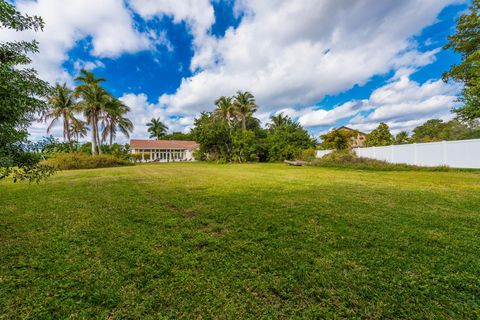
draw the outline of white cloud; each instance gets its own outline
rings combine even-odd
[[[10,30],[2,30],[0,40],[36,39],[40,44],[40,53],[33,56],[33,65],[44,79],[51,82],[60,81],[71,82],[71,77],[61,65],[68,60],[68,51],[74,47],[79,40],[91,37],[91,44],[90,53],[97,57],[116,57],[124,53],[131,53],[149,48],[152,35],[142,34],[135,30],[131,14],[122,1],[116,0],[40,0],[36,1],[18,0],[16,4],[17,9],[30,15],[38,15],[42,17],[45,23],[45,28],[43,32],[34,33],[27,31],[20,34]]]
[[[135,127],[134,131],[130,136],[134,138],[148,138],[147,128],[146,124],[153,118],[158,118],[169,127],[169,132],[179,131],[188,132],[194,120],[194,117],[183,117],[173,118],[168,114],[166,109],[156,104],[148,103],[148,97],[144,94],[138,94],[128,93],[119,98],[119,99],[132,109],[131,111],[127,116],[133,123]],[[124,137],[119,136],[118,141],[127,141]]]
[[[213,57],[213,50],[214,41],[208,34],[209,30],[215,21],[215,17],[213,7],[209,0],[184,0],[180,1],[164,0],[129,0],[129,3],[133,9],[145,19],[148,20],[158,17],[168,16],[173,18],[174,23],[186,22],[194,38],[193,43],[195,51],[195,55],[192,60],[190,69],[194,70],[199,67],[212,63]]]
[[[379,122],[386,122],[391,128],[394,133],[403,130],[411,131],[415,127],[429,119],[436,118],[447,120],[453,118],[451,109],[458,106],[457,96],[461,89],[458,85],[445,83],[441,80],[430,80],[422,84],[410,79],[410,72],[406,70],[399,70],[387,84],[375,90],[367,100],[352,100],[330,110],[325,110],[318,106],[309,107],[296,110],[291,108],[283,109],[278,111],[297,119],[304,126],[308,128],[329,126],[331,130],[339,120],[348,120],[348,126],[368,132],[378,126]]]
[[[357,85],[364,85],[371,77],[401,68],[413,70],[433,61],[436,50],[421,54],[416,49],[416,44],[410,39],[436,20],[437,15],[445,6],[462,0],[408,0],[321,1],[312,0],[294,1],[269,1],[243,0],[237,4],[237,9],[245,14],[237,29],[229,28],[221,39],[210,37],[200,52],[209,51],[210,60],[194,59],[191,66],[202,69],[189,78],[184,79],[176,92],[171,95],[163,95],[160,101],[169,107],[169,112],[190,115],[208,108],[218,95],[230,95],[239,89],[253,91],[263,112],[273,112],[284,106],[298,109],[318,102],[326,95],[336,94]],[[322,118],[322,111],[316,115]]]
[[[407,74],[398,79],[374,91],[367,102],[365,103],[372,112],[367,115],[358,114],[350,120],[350,125],[358,129],[369,130],[377,126],[382,121],[387,123],[394,132],[402,130],[410,131],[416,126],[432,118],[439,118],[447,120],[454,117],[450,110],[458,105],[456,101],[460,88],[458,85],[445,83],[441,80],[432,81],[428,81],[423,84],[411,80]]]

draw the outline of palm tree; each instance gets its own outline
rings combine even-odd
[[[113,97],[111,97],[110,101],[106,104],[103,119],[103,124],[102,141],[106,141],[106,140],[109,135],[109,144],[111,147],[116,136],[117,129],[119,130],[128,138],[134,127],[132,122],[127,118],[123,116],[130,111],[130,108],[123,103],[119,100]]]
[[[214,111],[215,115],[226,121],[229,127],[231,124],[231,119],[234,114],[235,110],[234,106],[232,102],[232,98],[223,96],[221,97],[214,102],[217,107],[218,108]]]
[[[291,122],[291,121],[290,117],[287,116],[282,113],[279,113],[279,114],[271,116],[271,119],[270,117],[271,122],[268,124],[268,128],[272,131],[273,131],[281,127],[286,125]]]
[[[154,138],[158,140],[160,140],[166,133],[168,129],[168,128],[160,119],[160,118],[155,119],[153,117],[149,123],[147,123],[148,130],[146,131],[150,133],[150,138]]]
[[[78,142],[80,138],[84,138],[87,134],[88,129],[87,124],[85,121],[83,121],[76,119],[76,121],[72,121],[70,124],[70,136],[75,137],[75,141],[77,141]]]
[[[241,122],[243,130],[246,130],[247,119],[252,116],[255,111],[256,111],[257,107],[254,96],[248,91],[244,92],[238,91],[236,96],[235,96],[233,104],[235,109],[235,113]]]
[[[48,99],[49,110],[46,111],[42,118],[45,122],[52,118],[52,120],[50,124],[47,129],[47,133],[50,133],[51,128],[63,117],[63,141],[71,141],[70,127],[71,123],[79,121],[75,116],[75,107],[76,103],[75,98],[71,89],[67,87],[66,82],[62,85],[57,83],[54,89],[54,92]]]
[[[96,78],[93,73],[82,69],[80,75],[74,80],[81,82],[77,87],[75,92],[76,96],[81,97],[82,101],[78,105],[83,111],[88,123],[92,129],[92,136],[91,140],[92,144],[92,154],[101,153],[98,123],[101,117],[103,111],[110,98],[110,96],[106,90],[101,87],[100,83],[106,80],[103,78]]]

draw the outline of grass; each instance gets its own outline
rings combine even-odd
[[[290,167],[280,164],[222,165],[199,163],[172,163],[89,170],[65,171],[40,184],[0,182],[0,319],[43,319],[58,318],[83,319],[264,318],[346,318],[471,319],[480,317],[480,174],[476,172],[423,172],[367,171],[310,167]]]

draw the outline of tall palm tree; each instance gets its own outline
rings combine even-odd
[[[76,119],[76,121],[72,121],[70,124],[70,133],[71,137],[75,137],[75,141],[77,141],[78,142],[80,138],[82,138],[86,137],[88,129],[87,124],[85,121],[83,121]]]
[[[110,101],[106,104],[102,123],[103,121],[102,141],[106,141],[107,137],[109,137],[109,144],[111,147],[116,136],[117,129],[119,130],[128,138],[134,127],[132,122],[127,118],[123,116],[130,111],[129,107],[119,100],[113,97],[111,97]]]
[[[235,109],[235,113],[238,118],[241,122],[243,130],[246,130],[247,119],[252,116],[257,109],[257,105],[256,105],[254,96],[250,92],[246,91],[244,92],[238,91],[236,96],[235,96],[233,104]]]
[[[229,127],[231,124],[231,120],[234,114],[235,110],[234,106],[232,102],[232,97],[224,96],[221,97],[214,102],[217,107],[218,108],[214,111],[215,115],[226,121]]]
[[[153,117],[149,123],[147,123],[147,128],[148,126],[147,132],[150,133],[150,138],[154,138],[158,140],[160,140],[166,133],[168,129],[168,128],[160,119],[160,118],[155,119]]]
[[[48,102],[49,108],[44,114],[42,118],[45,122],[52,118],[52,120],[50,124],[47,129],[47,133],[49,133],[53,126],[63,117],[63,141],[71,141],[70,124],[74,122],[79,121],[75,116],[75,107],[76,103],[75,98],[71,89],[67,87],[66,82],[62,85],[57,83],[54,89],[54,93],[48,98]]]
[[[80,75],[75,80],[80,82],[75,91],[76,96],[81,97],[82,101],[77,104],[83,111],[88,123],[92,129],[92,136],[91,140],[92,144],[92,154],[101,153],[98,123],[101,117],[103,111],[110,98],[110,96],[106,90],[101,87],[100,83],[106,80],[103,78],[97,78],[92,72],[82,69]]]
[[[284,113],[279,113],[279,114],[271,116],[270,120],[272,121],[268,124],[268,127],[272,130],[274,130],[285,125],[289,122],[289,117],[283,114]]]

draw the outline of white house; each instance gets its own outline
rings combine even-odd
[[[143,162],[169,162],[192,161],[194,160],[193,151],[199,147],[199,144],[194,141],[166,140],[149,140],[131,139],[130,144],[131,154],[142,154],[141,158]]]

